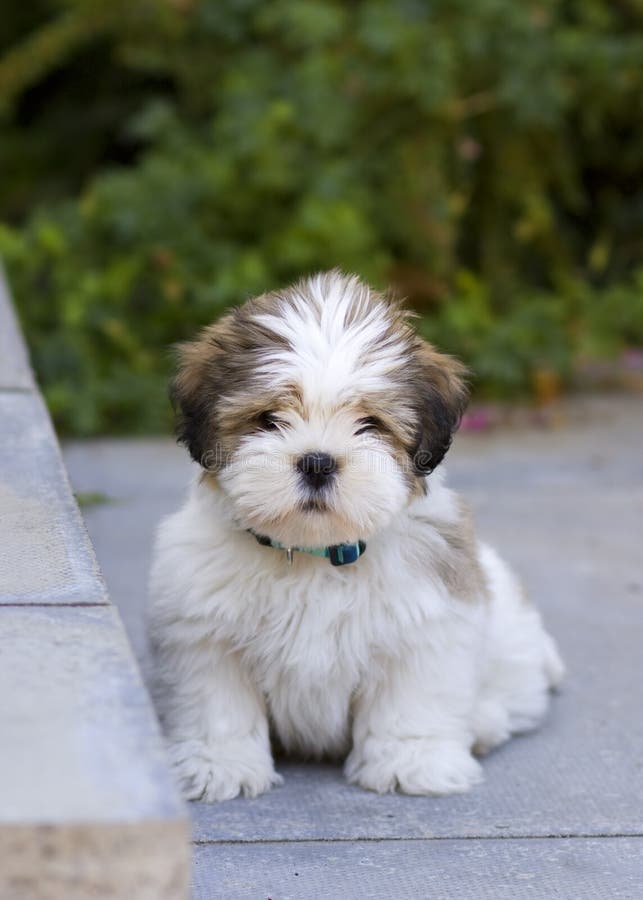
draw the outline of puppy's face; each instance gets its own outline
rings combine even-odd
[[[462,366],[419,339],[408,325],[406,313],[354,277],[332,272],[305,280],[287,290],[264,295],[229,313],[202,333],[197,341],[180,347],[180,368],[172,388],[179,415],[179,437],[230,498],[239,524],[287,545],[322,546],[365,539],[386,525],[425,485],[425,479],[446,453],[466,401]]]

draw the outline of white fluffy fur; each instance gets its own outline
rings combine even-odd
[[[346,310],[359,301],[360,282],[340,278],[324,296],[320,282],[309,281],[309,296],[287,314],[275,314],[272,326],[288,336],[294,350],[268,354],[263,362],[270,380],[298,381],[306,401],[306,417],[287,409],[280,430],[246,436],[216,482],[195,478],[184,507],[163,521],[158,532],[151,579],[150,630],[154,656],[153,688],[178,778],[187,797],[213,801],[261,793],[280,781],[273,767],[268,722],[286,750],[315,757],[326,754],[344,758],[347,779],[369,789],[431,795],[465,791],[481,779],[481,766],[471,753],[488,751],[514,733],[535,727],[547,707],[549,688],[559,682],[563,668],[553,643],[507,567],[490,547],[480,544],[476,552],[489,589],[472,599],[453,595],[431,561],[443,551],[443,527],[457,525],[462,509],[439,470],[429,476],[426,495],[412,494],[388,447],[371,434],[356,437],[351,404],[366,392],[384,388],[399,361],[393,348],[375,358],[368,353],[382,327],[385,311],[370,306],[351,328],[344,325]],[[312,447],[332,453],[345,461],[328,512],[304,514],[297,509],[300,486],[291,459]],[[368,539],[368,551],[356,564],[334,569],[327,560],[297,552],[290,567],[283,551],[260,545],[246,530],[249,526],[282,542],[307,545]]]

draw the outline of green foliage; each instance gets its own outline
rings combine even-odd
[[[535,0],[524,4],[503,0],[308,0],[39,0],[31,5],[8,0],[0,60],[3,136],[0,146],[0,210],[5,212],[0,242],[42,384],[58,425],[76,433],[162,429],[169,423],[165,384],[170,365],[168,345],[188,336],[231,304],[317,269],[341,266],[381,285],[392,283],[419,312],[422,332],[472,365],[481,391],[502,397],[531,389],[538,371],[549,371],[565,382],[578,358],[617,353],[624,346],[643,343],[643,116],[643,7],[637,2]]]

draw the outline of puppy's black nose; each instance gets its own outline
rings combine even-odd
[[[304,455],[297,460],[296,466],[306,484],[315,489],[320,489],[327,484],[333,474],[337,469],[337,462],[333,457],[328,454],[319,452],[312,452]]]

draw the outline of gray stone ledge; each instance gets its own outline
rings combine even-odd
[[[105,604],[109,602],[90,542],[69,485],[57,442],[45,407],[38,393],[0,393],[0,418],[3,434],[0,448],[0,604]]]
[[[35,385],[24,344],[10,299],[7,285],[1,264],[0,265],[0,390],[33,390]]]
[[[158,725],[116,609],[110,604],[93,550],[71,490],[46,408],[35,385],[4,280],[0,271],[0,554],[0,900],[89,900],[90,896],[120,900],[186,900],[189,876],[189,843],[187,815],[172,783]]]
[[[186,814],[169,775],[159,730],[115,608],[111,607],[42,608],[1,607],[0,612],[0,895],[3,900],[86,900],[91,896],[128,900],[185,900],[189,874],[189,840]]]
[[[186,896],[189,873],[189,858],[186,828],[182,822],[150,822],[143,826],[127,824],[110,825],[94,823],[58,826],[18,826],[9,830],[0,828],[0,895],[3,900],[87,900],[100,897],[106,900],[177,900]]]
[[[159,729],[116,610],[112,607],[0,608],[0,831],[29,823],[62,825],[84,823],[95,825],[181,819],[185,813],[170,779]]]

